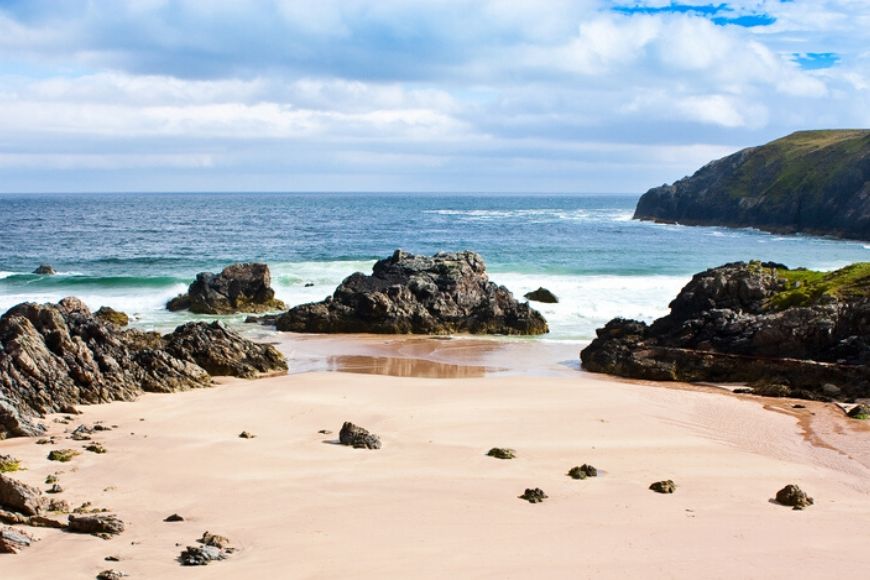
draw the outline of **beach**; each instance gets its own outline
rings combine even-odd
[[[312,371],[256,380],[222,379],[212,388],[165,395],[147,394],[135,402],[85,406],[69,425],[48,420],[50,432],[59,435],[81,423],[118,426],[93,436],[109,450],[106,454],[84,453],[65,465],[45,460],[48,448],[80,446],[63,438],[51,447],[23,438],[0,441],[0,452],[17,456],[26,468],[15,477],[40,487],[47,474],[58,472],[65,498],[74,506],[89,500],[124,519],[128,530],[111,540],[33,528],[40,540],[22,553],[0,559],[3,578],[90,578],[110,567],[140,578],[358,577],[567,578],[826,578],[851,576],[868,540],[870,476],[870,428],[847,421],[837,407],[814,402],[739,396],[717,388],[620,381],[570,368],[543,349],[536,372],[508,347],[505,357],[473,345],[434,355],[436,340],[417,338],[336,337],[332,340],[334,357],[360,352],[356,372]],[[237,549],[229,558],[200,569],[180,567],[176,557],[207,530],[228,537]],[[431,362],[479,370],[439,379],[375,374],[382,359]],[[353,421],[382,437],[381,450],[355,449],[335,444],[343,421]],[[815,504],[802,512],[772,502],[776,491],[793,482],[815,498]],[[328,339],[308,336],[306,351],[295,338],[281,342],[280,349],[291,353],[324,352]],[[577,481],[565,475],[571,467],[586,463],[599,468],[599,477]],[[540,487],[550,497],[538,505],[517,498],[526,488]],[[672,496],[652,492],[647,486],[667,478],[679,486]],[[503,461],[485,455],[492,446],[516,449],[517,459]],[[519,370],[503,368],[507,359],[519,360]],[[172,513],[182,514],[184,522],[163,522]],[[257,435],[252,440],[237,437],[243,429]]]

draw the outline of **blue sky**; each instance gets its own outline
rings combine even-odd
[[[116,191],[237,190],[639,192],[682,177],[713,158],[802,129],[870,126],[870,3],[865,0],[736,0],[731,2],[558,0],[255,0],[0,0],[0,191]]]

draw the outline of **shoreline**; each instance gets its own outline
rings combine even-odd
[[[869,537],[870,428],[847,419],[829,404],[734,395],[721,388],[619,379],[558,366],[533,348],[480,346],[474,341],[385,336],[321,336],[284,342],[304,355],[361,356],[355,372],[305,372],[255,380],[221,379],[211,388],[168,394],[144,394],[137,402],[82,406],[70,425],[47,422],[54,433],[99,420],[119,427],[95,436],[109,451],[104,455],[84,453],[66,465],[45,460],[49,448],[80,446],[63,438],[54,446],[34,445],[33,439],[0,440],[0,451],[21,458],[27,470],[13,475],[42,489],[45,476],[58,470],[65,492],[58,496],[75,506],[86,500],[110,509],[128,523],[127,531],[111,540],[31,528],[40,541],[16,556],[0,556],[0,572],[16,578],[93,578],[101,569],[116,568],[136,577],[235,578],[261,574],[297,578],[354,576],[369,577],[527,577],[545,572],[547,577],[709,577],[820,578],[850,574],[855,565],[843,554],[858,554]],[[486,371],[480,376],[436,374],[431,378],[371,374],[378,358],[430,363],[438,372],[458,362],[514,361],[514,371]],[[182,568],[174,558],[206,530],[228,536],[239,551],[204,571]],[[373,452],[330,445],[345,419],[379,433],[385,448]],[[798,483],[817,501],[803,513],[771,503],[774,492],[787,483]],[[569,467],[587,462],[601,469],[601,477],[576,482],[565,475]],[[536,506],[516,499],[525,487],[542,487],[550,498]],[[659,479],[674,479],[679,488],[672,497],[652,493],[646,486]],[[515,448],[519,458],[507,462],[484,456],[495,445]],[[173,525],[161,520],[175,511],[187,520]],[[552,368],[552,375],[529,374],[529,368]],[[258,435],[252,441],[237,438],[242,429]],[[419,372],[427,364],[411,363],[404,370]],[[102,561],[107,555],[119,555],[120,563]]]

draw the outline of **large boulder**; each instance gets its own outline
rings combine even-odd
[[[61,412],[75,405],[135,399],[142,391],[170,392],[211,385],[211,374],[249,377],[261,372],[286,370],[286,362],[273,348],[257,345],[228,330],[201,322],[181,327],[166,337],[133,329],[127,330],[94,316],[82,302],[75,298],[65,298],[57,304],[41,304],[26,303],[15,306],[0,317],[0,437],[37,435],[43,430],[36,419],[48,413]]]
[[[846,400],[870,395],[870,264],[860,263],[829,273],[790,269],[776,263],[738,262],[711,269],[695,275],[670,304],[671,313],[649,325],[641,322],[616,318],[597,331],[597,338],[580,353],[585,370],[641,379],[728,382],[746,382],[758,386],[759,392],[772,393],[771,384],[780,395],[828,400],[832,398]]]
[[[270,271],[268,265],[259,263],[240,263],[228,266],[219,275],[204,271],[198,274],[195,281],[189,286],[188,293],[181,295],[167,302],[167,309],[174,311],[188,309],[193,313],[218,315],[242,312],[249,313],[256,313],[280,310],[287,308],[283,302],[276,299],[274,290],[270,287],[271,281]]]
[[[276,328],[283,331],[329,333],[364,332],[386,334],[450,334],[457,333],[525,335],[542,334],[548,332],[547,323],[540,313],[514,298],[509,290],[490,281],[482,258],[474,252],[440,253],[431,257],[417,256],[397,250],[392,256],[376,262],[371,275],[356,273],[345,279],[330,297],[321,302],[297,306],[276,319]]]

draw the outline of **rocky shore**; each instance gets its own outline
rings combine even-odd
[[[870,263],[860,263],[829,273],[792,269],[775,263],[737,262],[696,274],[670,304],[671,313],[651,324],[618,318],[597,331],[597,338],[581,352],[583,369],[637,379],[684,381],[747,382],[756,394],[847,401],[870,396]]]
[[[12,308],[0,317],[0,438],[39,435],[44,429],[38,419],[48,413],[72,411],[74,405],[134,399],[144,391],[171,392],[211,385],[211,375],[225,375],[250,378],[262,374],[287,371],[287,362],[273,346],[256,344],[223,327],[218,323],[187,323],[164,337],[157,333],[123,328],[110,320],[118,320],[116,316],[94,315],[80,299],[69,297],[56,304],[23,303]]]
[[[393,255],[376,263],[371,274],[355,273],[344,280],[331,296],[320,302],[296,306],[275,319],[276,329],[283,331],[318,333],[437,334],[467,333],[472,334],[535,335],[548,332],[547,323],[541,314],[525,303],[518,302],[507,288],[489,281],[483,259],[476,252],[439,253],[431,257],[417,256],[396,249]]]

